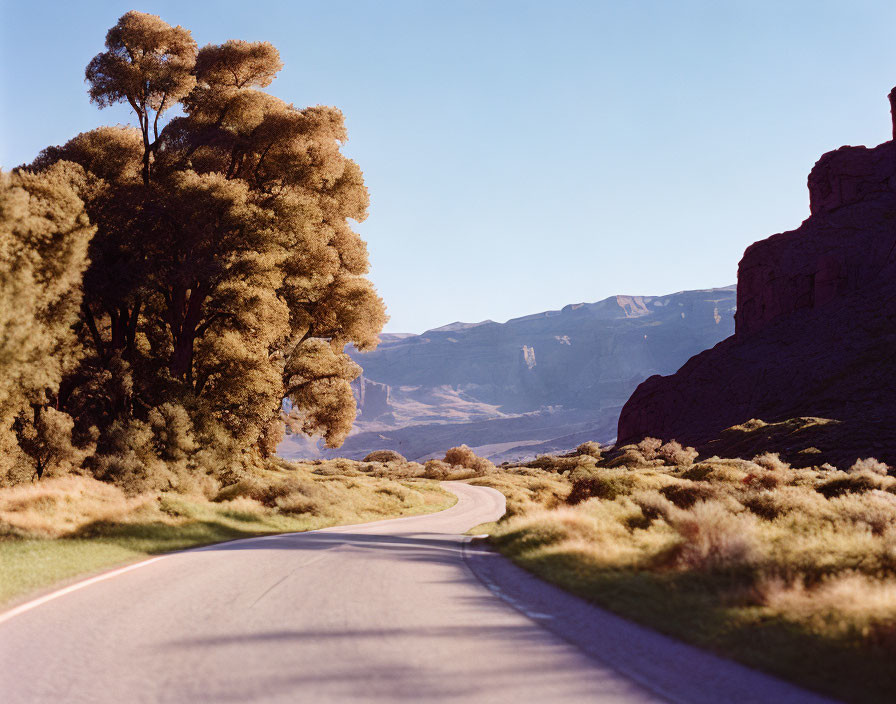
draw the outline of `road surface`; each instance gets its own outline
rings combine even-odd
[[[0,698],[6,704],[45,702],[455,702],[522,703],[695,701],[700,702],[820,702],[798,689],[628,624],[522,573],[504,559],[469,545],[461,533],[478,524],[497,519],[504,511],[504,498],[494,490],[460,484],[445,484],[460,499],[454,507],[437,514],[304,533],[254,538],[170,555],[0,616]]]

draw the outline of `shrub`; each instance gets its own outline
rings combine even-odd
[[[611,467],[621,467],[623,466],[637,468],[656,467],[664,465],[662,458],[656,458],[656,452],[648,447],[647,455],[638,445],[628,445],[620,448],[620,454],[607,463],[606,466]]]
[[[443,461],[451,465],[462,467],[473,470],[479,474],[484,474],[492,471],[496,468],[490,461],[475,454],[472,449],[465,445],[450,448],[446,453]]]
[[[852,465],[848,471],[851,474],[870,473],[884,476],[888,475],[889,469],[888,465],[881,462],[874,458],[871,457],[863,459],[859,459]]]
[[[96,522],[128,521],[139,517],[142,512],[154,510],[156,503],[153,495],[128,497],[119,487],[87,477],[69,475],[32,484],[25,484],[0,491],[0,532],[48,538],[57,537],[75,532]]]
[[[698,456],[698,452],[692,447],[684,447],[678,442],[673,440],[665,443],[656,438],[647,437],[636,445],[629,445],[621,447],[621,454],[612,460],[609,466],[620,466],[645,467],[670,465],[679,466],[688,466],[693,465]]]
[[[714,501],[699,501],[689,511],[678,513],[672,524],[683,540],[676,551],[679,565],[692,569],[722,568],[736,566],[750,561],[755,553],[752,522],[745,517],[733,514],[721,503]]]
[[[659,457],[676,466],[692,466],[699,453],[692,447],[684,447],[678,442],[673,440],[661,446],[657,451]]]
[[[452,466],[442,460],[432,459],[425,461],[424,468],[424,475],[426,478],[438,480],[447,480],[451,474]]]
[[[755,456],[752,461],[761,467],[770,471],[777,472],[783,472],[790,469],[790,465],[781,459],[778,453],[771,453],[768,452]]]
[[[707,463],[701,463],[691,467],[680,475],[684,479],[696,481],[708,481],[713,473],[714,471],[714,467]]]
[[[777,518],[785,513],[784,508],[775,493],[770,491],[760,491],[751,493],[741,497],[741,503],[755,515],[763,519],[771,521]]]
[[[663,444],[662,441],[656,438],[647,437],[637,444],[637,448],[645,459],[649,461],[655,459],[658,451]]]
[[[574,452],[578,455],[586,455],[594,458],[594,459],[599,461],[602,457],[602,449],[599,443],[594,441],[589,441],[579,445]]]
[[[889,527],[893,525],[896,518],[896,496],[876,489],[866,493],[856,494],[846,494],[830,500],[830,507],[837,518],[868,526],[874,535],[881,536]]]
[[[631,498],[634,503],[640,507],[643,514],[648,520],[653,520],[660,517],[670,523],[678,509],[672,502],[658,491],[654,490],[644,490],[632,494]]]
[[[864,471],[851,473],[838,472],[835,477],[819,485],[816,490],[826,497],[831,498],[851,493],[861,493],[884,488],[886,478],[876,473]]]
[[[716,491],[714,487],[707,483],[703,482],[695,482],[684,480],[682,482],[670,484],[660,489],[660,493],[677,507],[686,509],[691,507],[699,501],[710,499],[716,497]]]
[[[761,473],[750,473],[743,479],[743,483],[749,486],[757,486],[766,489],[774,489],[781,485],[781,479],[777,474],[770,472],[763,472]]]
[[[396,462],[407,462],[406,458],[396,451],[387,449],[375,450],[364,457],[363,462],[377,462],[381,463]]]
[[[631,486],[620,471],[600,471],[578,470],[569,476],[572,482],[571,491],[566,500],[567,504],[574,505],[585,501],[591,498],[598,498],[608,500],[613,500],[620,496],[628,493]]]
[[[560,456],[542,455],[524,465],[529,468],[540,469],[551,472],[560,473],[571,471],[581,468],[592,468],[596,467],[597,460],[591,455],[583,454],[574,454],[570,456]]]
[[[177,461],[186,459],[199,447],[193,435],[193,424],[189,414],[182,405],[168,402],[150,410],[148,415],[149,423],[155,437],[154,441],[157,453],[163,460]]]

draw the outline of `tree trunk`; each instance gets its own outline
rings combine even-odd
[[[185,299],[186,291],[181,294],[177,293],[171,297],[174,308],[168,315],[172,323],[172,333],[174,346],[169,367],[171,374],[176,378],[184,380],[191,384],[193,380],[193,367],[194,347],[198,328],[202,315],[203,304],[209,293],[210,289],[207,285],[201,284],[190,290],[189,297]],[[179,303],[181,309],[177,310]]]

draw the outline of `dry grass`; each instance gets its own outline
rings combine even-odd
[[[627,616],[850,702],[896,701],[896,673],[891,666],[896,654],[896,479],[881,462],[865,458],[843,472],[829,466],[794,468],[777,454],[760,453],[751,460],[711,458],[698,463],[686,447],[650,441],[620,449],[602,463],[586,462],[581,458],[540,458],[526,467],[512,467],[472,482],[494,486],[508,496],[509,515],[492,528],[492,540],[499,549],[540,575]]]
[[[0,603],[68,578],[117,563],[167,551],[265,533],[306,530],[437,511],[453,505],[455,497],[439,488],[436,482],[418,478],[417,468],[396,462],[386,466],[339,460],[302,464],[279,463],[219,489],[217,484],[196,483],[193,492],[150,491],[131,496],[115,485],[80,476],[71,476],[0,489]]]

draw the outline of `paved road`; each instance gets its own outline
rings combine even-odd
[[[700,701],[705,677],[683,682],[625,666],[627,648],[641,644],[621,642],[617,649],[606,632],[592,642],[614,650],[616,661],[581,647],[586,616],[603,613],[523,575],[503,559],[469,547],[459,533],[504,514],[504,498],[492,489],[455,484],[445,486],[460,498],[454,507],[438,514],[297,534],[250,539],[172,555],[55,598],[0,622],[0,699],[4,702],[429,702],[640,702],[670,701]],[[741,668],[746,673],[773,688],[759,691],[776,702],[810,702],[811,696]],[[686,646],[658,637],[661,650],[641,652],[641,657],[663,658],[671,647],[673,668],[693,654]],[[747,701],[719,695],[726,682],[710,687],[711,702]]]

